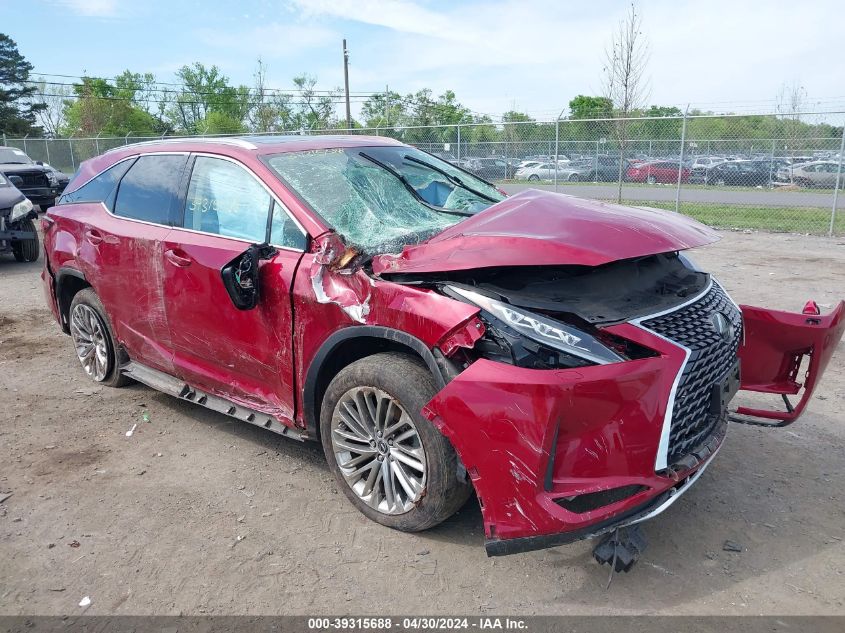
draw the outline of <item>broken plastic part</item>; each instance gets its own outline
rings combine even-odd
[[[610,564],[614,572],[628,572],[634,565],[645,550],[648,544],[640,525],[626,527],[620,528],[602,538],[601,542],[593,549],[593,555],[598,564]]]

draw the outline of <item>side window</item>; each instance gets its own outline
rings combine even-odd
[[[226,160],[201,156],[196,158],[187,194],[183,226],[187,228],[261,243],[266,240],[268,219],[272,198],[256,179],[242,167]]]
[[[81,187],[69,193],[63,194],[60,198],[58,204],[67,204],[81,202],[103,202],[109,209],[113,211],[113,196],[117,183],[133,163],[135,159],[128,159],[114,165],[97,176]]]
[[[187,159],[187,155],[142,155],[128,171],[119,185],[113,212],[119,216],[165,225],[173,225],[178,221],[179,203],[179,189],[183,169]]]
[[[274,201],[272,218],[270,243],[275,245],[287,247],[305,251],[306,245],[306,236],[295,222],[284,209]]]

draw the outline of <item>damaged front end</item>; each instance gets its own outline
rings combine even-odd
[[[795,354],[810,356],[804,399],[791,413],[800,414],[843,331],[843,306],[827,317],[778,313],[736,305],[718,283],[675,252],[591,266],[508,267],[389,275],[391,281],[429,288],[478,308],[484,334],[472,345],[453,348],[446,354],[457,374],[426,406],[422,413],[450,439],[475,487],[483,515],[488,555],[502,555],[553,546],[614,531],[655,516],[667,508],[698,479],[722,444],[728,422],[728,404],[740,387],[768,393],[796,392]]]

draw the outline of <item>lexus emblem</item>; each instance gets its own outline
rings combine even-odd
[[[733,326],[727,317],[722,312],[714,312],[711,316],[711,322],[714,330],[722,339],[727,341],[732,337],[733,331]]]

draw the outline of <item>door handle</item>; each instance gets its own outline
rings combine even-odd
[[[180,267],[186,267],[190,265],[192,261],[190,258],[184,255],[179,251],[171,249],[166,250],[164,254],[167,260],[169,261],[174,265]]]
[[[103,240],[103,236],[96,229],[90,229],[85,232],[85,236],[88,242],[94,245],[99,245]]]

